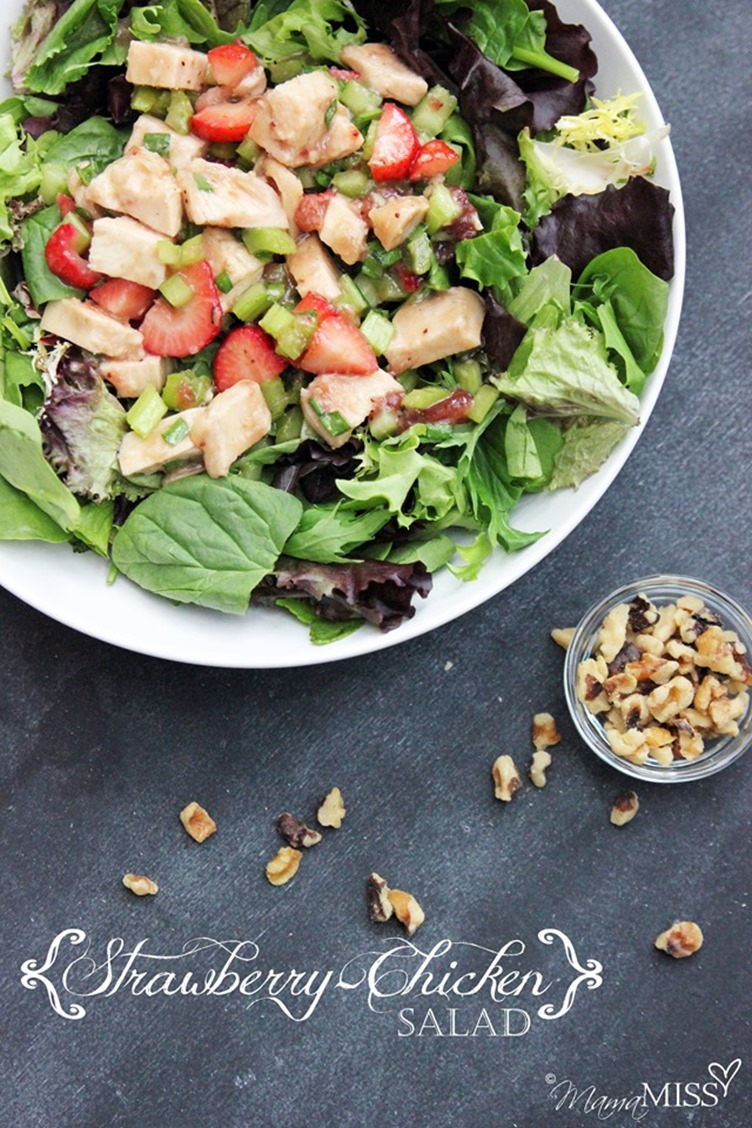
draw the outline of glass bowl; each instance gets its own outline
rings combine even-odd
[[[564,668],[564,687],[568,708],[579,734],[590,748],[605,762],[625,774],[637,779],[658,783],[677,783],[705,778],[721,770],[739,758],[752,744],[752,707],[748,706],[744,715],[737,720],[739,735],[721,735],[707,738],[703,751],[695,759],[674,759],[666,766],[651,757],[644,763],[637,763],[615,753],[609,743],[599,716],[591,713],[577,697],[576,684],[578,663],[592,656],[603,621],[609,611],[621,604],[630,603],[638,595],[644,595],[657,609],[684,596],[698,597],[719,619],[722,630],[734,630],[746,651],[746,662],[752,652],[752,621],[746,611],[727,595],[702,581],[680,576],[663,575],[645,578],[620,587],[594,605],[582,618],[568,646]]]

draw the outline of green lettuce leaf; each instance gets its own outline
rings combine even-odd
[[[452,14],[459,9],[470,12],[469,18],[462,23],[462,31],[471,37],[485,56],[509,71],[533,66],[573,82],[578,78],[578,71],[553,57],[545,51],[547,27],[543,11],[530,11],[524,0],[480,0],[469,5],[466,0],[436,0],[438,7]]]
[[[18,128],[13,113],[1,113],[0,118],[0,242],[12,240],[13,232],[7,207],[7,201],[12,198],[25,196],[38,190],[41,179],[41,168],[36,143],[30,140],[27,146],[22,140],[22,131]]]
[[[112,558],[116,568],[139,586],[180,603],[192,603],[234,614],[245,614],[252,591],[275,566],[284,545],[300,521],[303,506],[296,498],[262,483],[235,476],[214,480],[203,474],[172,482],[145,499],[129,516],[113,540]]]
[[[289,612],[300,622],[309,627],[309,639],[313,645],[326,645],[337,641],[348,636],[363,626],[366,621],[362,618],[340,621],[329,621],[319,616],[311,604],[299,599],[289,598],[281,598],[274,601],[276,606]]]
[[[52,543],[68,542],[70,535],[60,525],[25,494],[0,477],[0,540],[9,541],[37,540]]]
[[[278,11],[278,5],[260,5],[262,14],[274,13],[262,23],[252,20],[251,29],[242,36],[267,65],[293,55],[307,55],[316,62],[338,62],[343,49],[346,45],[363,43],[366,38],[366,25],[348,0],[294,0],[284,11]],[[343,25],[355,23],[354,32]]]
[[[532,268],[521,284],[516,294],[507,304],[507,311],[520,321],[529,325],[542,310],[552,306],[560,315],[569,316],[571,312],[571,289],[572,271],[554,254],[539,265]]]
[[[548,486],[551,490],[569,487],[576,487],[589,476],[597,471],[630,428],[624,423],[597,419],[580,419],[573,422],[563,433],[563,445],[556,457],[554,471]]]
[[[639,399],[621,384],[615,368],[609,363],[604,338],[575,319],[570,319],[555,328],[541,327],[530,329],[513,357],[508,371],[493,379],[501,393],[549,415],[562,416],[588,415],[608,418],[630,425],[636,424],[639,417]]]
[[[135,37],[142,40],[168,39],[185,40],[194,45],[206,45],[211,48],[232,41],[243,27],[223,31],[211,9],[214,5],[203,4],[200,0],[164,0],[160,3],[132,8],[130,14],[130,29]]]
[[[60,95],[67,85],[82,77],[93,63],[98,61],[115,39],[122,0],[74,0],[73,4],[62,13],[42,43],[37,54],[25,74],[24,83],[29,90],[51,96]]]
[[[340,505],[330,506],[311,506],[305,509],[298,526],[286,544],[284,550],[285,554],[303,560],[309,560],[321,563],[339,563],[348,558],[354,549],[370,540],[390,520],[390,513],[384,510],[373,509],[360,513],[345,509]]]
[[[121,132],[104,118],[96,115],[76,126],[66,134],[58,136],[46,149],[44,156],[44,165],[61,165],[67,168],[84,168],[86,177],[91,178],[121,156],[127,136],[127,132]]]
[[[471,279],[486,287],[492,287],[497,298],[504,303],[510,299],[512,292],[509,284],[511,280],[527,273],[526,256],[519,227],[520,215],[514,209],[500,204],[488,197],[470,196],[471,201],[478,211],[485,231],[471,239],[465,239],[456,244],[455,256],[462,277]]]
[[[75,532],[80,522],[80,506],[75,497],[60,480],[44,457],[40,429],[34,418],[22,408],[5,401],[0,401],[0,477],[25,495],[67,532]]]

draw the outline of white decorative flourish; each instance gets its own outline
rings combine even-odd
[[[26,960],[21,966],[21,985],[33,991],[40,982],[46,988],[49,1001],[54,1011],[63,1018],[74,1020],[83,1018],[87,1012],[82,1005],[74,1003],[66,1010],[61,1002],[57,989],[45,973],[54,965],[62,942],[67,939],[72,945],[78,945],[86,941],[86,933],[80,929],[72,928],[59,933],[51,943],[44,962],[40,967],[35,959]]]
[[[542,944],[551,945],[556,939],[560,940],[564,948],[568,962],[573,969],[580,973],[572,982],[568,988],[560,1008],[556,1011],[553,1004],[547,1004],[538,1009],[538,1016],[546,1020],[552,1020],[560,1018],[570,1010],[580,984],[584,984],[590,990],[596,989],[602,985],[602,977],[603,965],[598,961],[593,959],[586,961],[584,967],[579,961],[574,947],[570,939],[560,930],[551,928],[542,930],[538,934],[538,938]]]
[[[708,1072],[712,1078],[722,1086],[724,1098],[727,1095],[731,1082],[738,1072],[742,1064],[742,1060],[738,1058],[731,1061],[728,1066],[724,1068],[720,1063],[713,1062],[708,1065]]]

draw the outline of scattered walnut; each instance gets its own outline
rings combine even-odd
[[[391,891],[385,880],[373,871],[369,876],[367,882],[367,895],[370,919],[374,922],[383,923],[390,919],[394,912],[394,908],[390,899]]]
[[[577,665],[575,693],[585,708],[602,721],[604,733],[614,753],[637,764],[651,763],[669,767],[677,760],[696,759],[705,749],[705,740],[724,735],[735,736],[749,707],[748,687],[752,684],[752,670],[744,657],[745,649],[735,632],[724,630],[717,615],[692,595],[657,608],[641,592],[628,604],[621,604],[606,614],[592,653]]]
[[[492,774],[495,786],[495,797],[504,802],[508,802],[512,800],[515,794],[523,785],[512,757],[508,755],[501,755],[495,761],[492,768]]]
[[[537,788],[545,788],[547,781],[545,772],[552,762],[552,756],[545,750],[539,750],[534,753],[529,770],[529,777],[531,781]]]
[[[320,842],[322,838],[320,832],[308,826],[288,812],[283,812],[277,819],[276,824],[278,831],[284,840],[291,846],[297,848],[303,847],[308,848]]]
[[[661,933],[655,940],[655,947],[665,952],[675,958],[684,958],[690,956],[699,950],[703,943],[703,935],[701,929],[695,922],[687,921],[674,922],[671,928]]]
[[[387,895],[397,918],[406,928],[408,936],[412,936],[425,920],[425,914],[416,899],[409,893],[397,889],[391,889]]]
[[[327,795],[320,806],[317,813],[317,819],[320,825],[326,827],[339,828],[346,814],[346,810],[339,787],[334,787]]]
[[[188,804],[180,813],[180,821],[187,832],[195,841],[202,843],[211,835],[215,833],[217,828],[215,822],[204,808],[194,801]]]
[[[281,848],[274,857],[266,865],[265,869],[266,877],[273,886],[280,886],[288,882],[298,870],[302,856],[302,852],[289,846]]]
[[[639,807],[639,801],[635,791],[627,791],[616,798],[613,803],[610,814],[610,822],[616,826],[623,826],[630,822],[634,818],[638,811]]]
[[[558,731],[555,719],[550,713],[543,712],[534,715],[532,724],[531,737],[536,750],[540,751],[560,743],[561,737]]]
[[[573,626],[568,628],[555,628],[550,633],[554,642],[565,650],[568,648],[575,631]]]
[[[148,877],[131,873],[126,873],[123,877],[122,881],[124,886],[138,896],[155,895],[158,891],[158,885]]]

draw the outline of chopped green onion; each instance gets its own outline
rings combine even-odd
[[[160,155],[167,158],[170,152],[171,140],[170,134],[165,132],[146,133],[143,139],[144,147],[149,151]]]
[[[265,381],[260,385],[262,394],[271,413],[272,420],[276,420],[283,415],[288,406],[288,398],[284,383],[279,377],[274,379]]]
[[[226,271],[222,271],[215,279],[215,284],[220,292],[225,293],[229,293],[233,287],[233,283],[229,275]]]
[[[198,174],[194,173],[193,178],[197,188],[201,191],[210,193],[214,191],[214,187],[207,177],[199,173]]]
[[[480,390],[482,383],[482,374],[480,364],[474,360],[466,360],[454,362],[454,375],[459,387],[469,392],[474,395]]]
[[[481,423],[493,406],[499,395],[499,390],[487,384],[482,386],[474,396],[473,403],[467,414],[469,419],[477,424]]]
[[[326,129],[329,129],[336,113],[338,103],[335,97],[330,103],[325,113],[324,122]]]
[[[279,420],[277,424],[275,439],[276,443],[281,443],[301,437],[300,436],[303,423],[303,417],[302,410],[297,406],[291,406]]]
[[[191,286],[181,274],[174,274],[167,278],[159,287],[159,291],[169,304],[175,308],[182,308],[193,298],[194,292]]]
[[[182,418],[178,418],[163,432],[162,437],[164,441],[170,445],[176,446],[186,438],[190,430],[189,424]]]
[[[362,262],[361,271],[367,278],[378,279],[383,278],[384,272],[384,268],[380,262],[374,256],[370,255]]]
[[[169,108],[166,115],[165,121],[168,126],[180,134],[187,135],[190,131],[190,120],[194,112],[194,107],[187,93],[181,90],[174,90],[170,95]]]
[[[352,430],[351,426],[338,411],[331,412],[327,412],[317,400],[313,398],[309,401],[312,408],[321,421],[324,428],[334,437],[336,437]]]
[[[368,244],[369,250],[372,256],[384,267],[388,267],[394,265],[401,260],[402,256],[401,248],[395,248],[391,250],[386,250],[376,239]]]
[[[248,251],[253,254],[271,254],[288,255],[295,252],[297,245],[288,232],[280,228],[270,227],[260,227],[243,230],[242,239]]]
[[[144,390],[126,414],[126,419],[132,431],[142,438],[146,438],[154,429],[167,412],[167,406],[161,397],[155,386],[150,384]]]
[[[406,392],[411,392],[417,385],[419,377],[417,371],[414,369],[409,369],[402,372],[398,377],[398,381]]]
[[[361,331],[371,345],[375,354],[379,356],[384,354],[392,340],[394,335],[394,327],[388,318],[375,310],[371,310],[361,324]]]
[[[457,99],[444,87],[438,85],[429,89],[413,111],[411,116],[413,125],[417,131],[427,138],[434,138],[440,133],[457,106]]]

